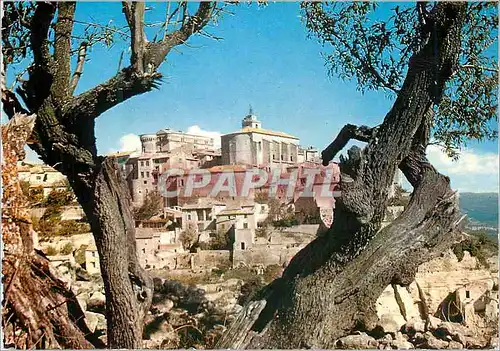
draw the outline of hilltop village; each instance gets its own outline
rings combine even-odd
[[[293,256],[318,236],[325,232],[335,219],[335,202],[341,195],[338,163],[322,166],[318,150],[314,146],[302,147],[297,137],[285,133],[264,129],[258,118],[251,112],[242,119],[241,129],[221,136],[221,147],[211,138],[167,129],[141,136],[141,151],[119,152],[107,156],[115,158],[129,190],[136,228],[136,251],[141,265],[150,272],[155,282],[153,305],[146,318],[145,348],[178,348],[201,344],[209,347],[223,333],[254,292],[280,275]],[[406,290],[389,285],[377,302],[377,313],[383,337],[377,339],[363,333],[339,339],[338,348],[441,348],[482,347],[493,344],[490,324],[498,318],[496,296],[498,288],[495,249],[479,250],[472,244],[446,253],[420,267],[415,280]],[[90,330],[106,337],[105,299],[98,252],[83,211],[76,201],[65,177],[50,166],[23,162],[18,164],[18,176],[23,192],[29,198],[35,246],[42,250],[77,297]],[[390,198],[384,225],[394,220],[404,209],[410,195],[402,189],[399,172],[389,190]],[[452,335],[437,336],[447,321],[466,323],[459,340]],[[192,328],[179,331],[187,325],[195,325],[197,331],[189,334]],[[422,315],[422,311],[436,311],[436,317]],[[428,322],[433,333],[421,334]],[[458,310],[449,310],[451,300]]]
[[[279,131],[264,129],[262,123],[251,110],[242,120],[241,129],[221,136],[221,147],[210,137],[190,134],[170,129],[162,129],[155,133],[140,136],[142,150],[107,155],[116,159],[123,177],[129,188],[133,206],[135,210],[137,251],[142,265],[148,269],[180,269],[222,264],[260,266],[285,265],[292,256],[332,223],[336,196],[339,192],[339,168],[335,162],[322,167],[318,149],[312,146],[302,148],[298,137]],[[64,176],[49,166],[24,163],[19,166],[19,178],[27,183],[31,195],[47,198],[52,191],[60,192],[67,186]],[[82,239],[70,245],[86,244],[87,270],[93,273],[99,272],[98,256],[91,234],[81,233]],[[84,217],[83,212],[75,202],[63,208],[61,222],[70,220],[79,221]],[[246,194],[241,193],[247,176],[258,170],[267,177],[255,187],[247,187]],[[206,184],[192,184],[189,191],[190,173],[198,171],[208,176]],[[55,246],[67,245],[62,237],[51,237],[44,241],[44,245]],[[223,187],[216,192],[216,184],[229,174],[233,188]],[[45,208],[35,206],[33,210],[34,216],[43,219]],[[162,174],[173,170],[178,171],[165,179]],[[175,195],[163,196],[162,190]],[[306,187],[311,191],[305,195]]]

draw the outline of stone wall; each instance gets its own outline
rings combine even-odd
[[[281,265],[288,263],[295,254],[303,248],[303,246],[287,248],[282,245],[272,245],[254,245],[251,249],[247,250],[235,251],[233,255],[233,268],[241,265],[248,266],[258,266]]]

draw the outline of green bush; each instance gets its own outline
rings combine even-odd
[[[58,254],[58,250],[53,246],[48,246],[45,251],[46,255],[49,256],[53,256]]]
[[[61,248],[60,253],[63,255],[68,255],[72,253],[73,251],[73,245],[69,242],[68,242]]]
[[[498,243],[496,239],[483,230],[469,232],[469,236],[463,241],[453,246],[453,251],[460,262],[464,256],[464,251],[469,251],[471,256],[476,258],[479,262],[479,263],[485,267],[490,267],[486,259],[498,253]]]
[[[48,195],[46,200],[45,201],[45,205],[48,207],[55,207],[66,206],[72,203],[74,199],[74,195],[71,189],[69,188],[64,189],[60,190],[56,190],[55,187]]]

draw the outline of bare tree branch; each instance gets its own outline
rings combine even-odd
[[[341,130],[338,134],[334,141],[325,149],[321,152],[322,158],[322,162],[324,166],[327,166],[330,161],[335,157],[337,153],[341,151],[347,144],[351,139],[366,142],[370,141],[376,135],[377,127],[372,128],[365,126],[358,126],[350,124],[346,124]]]
[[[71,96],[74,92],[76,88],[80,78],[82,74],[86,56],[88,42],[84,41],[80,45],[78,52],[77,65],[72,77],[69,88],[70,90],[70,94]]]
[[[131,47],[132,51],[131,60],[131,65],[137,72],[141,73],[145,73],[145,68],[144,56],[145,46],[147,42],[144,30],[144,24],[145,2],[134,2],[130,7],[131,11],[129,21],[130,30],[132,35]]]
[[[54,71],[54,80],[51,89],[52,94],[56,100],[61,100],[70,95],[69,86],[71,75],[71,69],[70,65],[71,61],[70,50],[71,52],[71,36],[73,28],[73,20],[75,12],[76,2],[58,2],[58,12],[57,21],[54,28],[55,34],[54,53],[54,57],[57,67]]]
[[[55,7],[53,4],[45,3],[38,3],[31,24],[31,46],[33,53],[35,63],[48,70],[48,69],[52,62],[52,58],[50,54],[48,43],[48,33],[50,25],[55,13]]]
[[[122,70],[111,79],[73,98],[71,102],[64,107],[64,113],[75,118],[96,118],[104,112],[114,106],[132,97],[149,91],[159,86],[160,73],[155,73],[151,75],[139,75],[134,70],[129,67]]]
[[[480,66],[469,64],[465,64],[467,65],[461,65],[457,68],[462,69],[470,69],[486,71],[491,72],[498,73],[499,71],[498,67],[492,67]]]

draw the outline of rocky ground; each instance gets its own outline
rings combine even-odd
[[[497,257],[491,257],[488,269],[467,253],[459,261],[453,253],[448,252],[420,267],[414,282],[409,287],[389,286],[376,303],[380,323],[374,330],[355,332],[336,341],[338,349],[407,349],[420,348],[431,349],[496,348],[498,327],[498,272]],[[266,271],[264,275],[257,275],[254,271],[248,269],[244,271],[230,270],[222,274],[218,271],[196,275],[187,271],[184,278],[178,271],[170,280],[163,277],[154,279],[155,290],[152,307],[145,321],[144,348],[168,349],[193,347],[199,349],[213,348],[220,337],[252,294],[278,272],[274,270]],[[105,341],[106,336],[105,299],[102,281],[99,276],[91,276],[77,264],[72,261],[58,264],[57,268],[77,296],[78,301],[85,312],[87,325]],[[457,311],[450,308],[457,305],[461,306]]]

